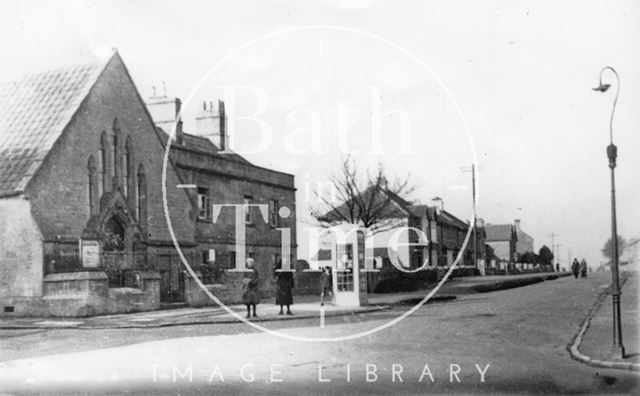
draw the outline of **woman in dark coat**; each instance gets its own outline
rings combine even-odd
[[[324,306],[324,302],[326,294],[333,294],[332,289],[332,274],[330,266],[325,266],[320,277],[321,301],[321,306]]]
[[[289,306],[293,304],[292,289],[294,285],[293,271],[277,271],[282,269],[282,262],[280,261],[277,265],[274,271],[274,275],[276,278],[276,299],[275,303],[280,306],[279,316],[284,314],[283,309],[285,305],[287,309],[287,315],[293,315]]]
[[[253,309],[253,317],[257,317],[256,310],[256,305],[260,302],[259,281],[259,272],[255,267],[255,263],[253,259],[249,258],[246,263],[247,267],[251,272],[246,273],[242,283],[243,291],[243,301],[247,309],[247,318],[251,317],[251,306]]]

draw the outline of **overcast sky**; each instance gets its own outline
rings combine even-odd
[[[568,251],[597,265],[602,259],[600,249],[610,234],[609,172],[605,152],[614,89],[604,94],[592,92],[602,66],[611,65],[620,73],[621,87],[614,123],[614,139],[620,150],[617,172],[619,235],[640,237],[640,157],[635,153],[640,147],[640,1],[430,1],[403,2],[358,0],[318,2],[296,1],[134,1],[0,2],[0,80],[10,80],[29,72],[91,60],[117,47],[144,98],[165,81],[168,95],[189,99],[184,113],[186,130],[195,132],[193,119],[203,101],[224,98],[226,86],[244,86],[235,91],[234,109],[239,117],[257,111],[258,93],[267,99],[259,117],[272,131],[272,140],[257,153],[245,154],[252,162],[295,174],[298,190],[298,216],[304,221],[308,208],[304,195],[307,181],[322,181],[347,150],[365,165],[382,161],[391,172],[401,177],[410,172],[418,188],[413,198],[429,204],[434,196],[443,197],[445,208],[465,220],[471,216],[470,175],[459,168],[472,162],[474,150],[484,170],[479,175],[479,217],[492,224],[508,223],[520,217],[523,229],[535,238],[536,249],[551,242],[550,233],[558,234],[561,262],[567,261]],[[255,151],[261,135],[255,122],[237,120],[232,131],[239,148]],[[375,106],[391,114],[380,122],[381,152],[374,152]],[[407,123],[408,149],[402,145],[402,118]],[[316,131],[314,149],[308,148],[312,128]],[[346,121],[339,116],[341,107],[350,110]],[[615,85],[612,75],[606,74],[605,81]]]

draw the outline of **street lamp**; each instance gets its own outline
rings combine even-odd
[[[616,94],[613,103],[610,119],[610,143],[606,150],[609,163],[611,182],[611,230],[612,252],[612,263],[611,267],[612,277],[613,324],[613,353],[620,355],[623,359],[625,355],[624,347],[622,341],[622,335],[620,309],[620,296],[618,252],[618,243],[616,217],[615,178],[614,170],[616,166],[617,148],[613,142],[613,130],[612,125],[620,88],[620,81],[617,72],[611,66],[606,66],[600,71],[599,80],[599,86],[592,90],[605,93],[611,86],[611,84],[603,84],[602,78],[605,71],[609,70],[615,75],[617,84]]]

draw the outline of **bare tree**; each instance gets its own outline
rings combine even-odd
[[[409,183],[410,174],[404,179],[399,179],[388,175],[383,165],[379,162],[375,173],[369,170],[361,171],[352,157],[346,157],[337,171],[328,176],[333,189],[333,194],[326,195],[315,192],[317,198],[320,205],[311,211],[312,216],[318,220],[322,226],[327,227],[345,223],[357,224],[366,228],[375,233],[395,227],[399,220],[406,215],[406,211],[412,204],[408,197],[416,188]]]

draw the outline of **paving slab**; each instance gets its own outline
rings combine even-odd
[[[591,363],[600,361],[599,366],[640,370],[640,314],[639,297],[640,275],[636,271],[622,274],[625,279],[621,292],[621,310],[622,338],[625,349],[625,356],[623,357],[613,352],[613,320],[612,301],[610,293],[606,290],[601,302],[591,317],[578,349]]]

